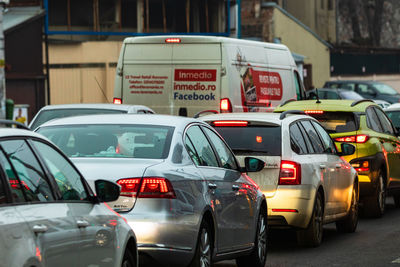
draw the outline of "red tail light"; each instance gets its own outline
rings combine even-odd
[[[113,101],[114,104],[122,104],[122,99],[120,98],[114,98]]]
[[[348,136],[335,138],[334,140],[337,142],[341,142],[356,143],[364,143],[368,141],[369,137],[368,135],[354,135],[352,136]]]
[[[365,172],[369,171],[369,161],[359,161],[361,162],[356,162],[351,164],[352,166],[353,167],[354,167],[357,172]]]
[[[164,178],[156,177],[147,177],[143,178],[127,178],[118,180],[117,182],[121,187],[121,191],[120,195],[127,197],[150,198],[176,198],[176,196],[172,186],[169,180]]]
[[[279,178],[279,185],[297,185],[301,184],[301,165],[295,162],[289,161],[281,161],[280,175]]]
[[[167,38],[166,40],[165,38],[165,43],[181,43],[181,39],[179,38]]]
[[[232,112],[232,106],[230,100],[228,98],[224,98],[220,100],[220,111],[221,113]]]
[[[128,178],[124,179],[121,179],[117,181],[117,185],[118,183],[121,187],[121,191],[120,196],[131,197],[136,197],[137,192],[138,192],[141,179],[142,178]]]
[[[325,112],[322,110],[305,110],[304,112],[307,114],[322,114]]]
[[[231,120],[233,121],[215,121],[213,122],[214,126],[218,127],[219,125],[219,127],[228,126],[239,126],[243,127],[248,126],[248,121],[235,121]]]

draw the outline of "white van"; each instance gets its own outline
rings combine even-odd
[[[281,103],[290,99],[304,99],[305,95],[303,86],[293,58],[289,50],[285,45],[221,37],[207,36],[149,36],[128,38],[124,40],[117,67],[114,94],[114,103],[135,104],[142,104],[150,107],[158,113],[192,116],[201,111],[208,110],[215,110],[222,112],[271,111]]]

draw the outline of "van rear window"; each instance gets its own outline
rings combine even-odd
[[[214,127],[226,141],[236,155],[247,155],[251,153],[251,155],[281,156],[281,126],[249,126],[247,127]]]
[[[324,112],[321,114],[307,114],[318,120],[321,124],[330,134],[335,133],[339,133],[350,132],[358,130],[359,126],[359,118],[354,113],[350,112]]]

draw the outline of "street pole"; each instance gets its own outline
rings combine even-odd
[[[5,55],[4,44],[3,19],[3,13],[6,8],[6,5],[9,4],[9,0],[0,0],[0,119],[5,119],[6,117],[6,93],[5,72]]]

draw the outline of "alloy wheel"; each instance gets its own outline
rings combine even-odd
[[[203,267],[210,267],[211,265],[211,246],[209,234],[207,230],[208,229],[203,228],[202,231],[201,235],[200,250],[200,266]]]
[[[323,212],[320,198],[318,198],[316,199],[315,212],[314,220],[315,226],[316,236],[318,240],[321,240],[322,238],[322,230],[323,224],[322,226],[323,216]]]
[[[258,241],[258,254],[260,261],[261,262],[265,262],[266,255],[267,253],[267,229],[264,216],[260,216],[259,218],[259,222]]]
[[[385,209],[385,206],[386,194],[384,182],[382,175],[380,175],[379,178],[379,182],[378,187],[379,185],[378,192],[378,204],[381,211],[383,213]]]

